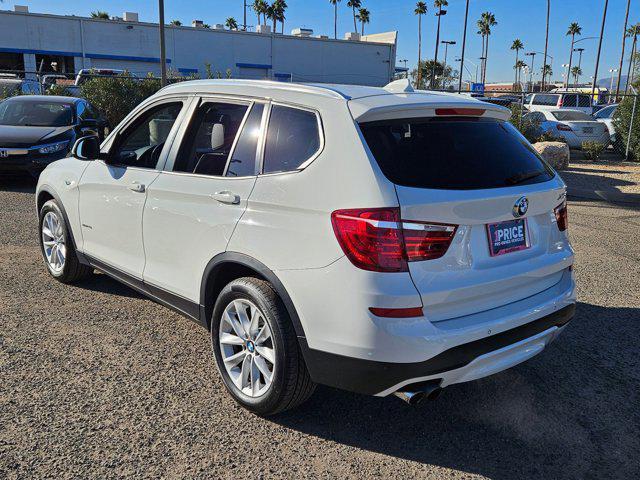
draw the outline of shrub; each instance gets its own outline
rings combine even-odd
[[[601,154],[605,148],[605,146],[603,143],[592,141],[583,141],[582,144],[582,149],[584,154],[586,158],[593,161],[597,161],[600,157]]]
[[[629,145],[629,159],[632,160],[640,161],[640,98],[632,96],[627,96],[621,101],[616,110],[613,120],[616,136],[616,143],[624,155],[626,152],[627,143],[631,134]],[[634,101],[637,101],[635,115],[633,121],[633,127],[631,130],[631,123]],[[640,89],[640,81],[638,86]]]
[[[566,141],[563,137],[555,136],[552,132],[546,131],[548,132],[544,132],[534,141],[539,142],[559,142],[566,143]]]
[[[63,96],[73,96],[71,92],[68,90],[67,86],[58,84],[53,84],[47,89],[45,93],[46,95]]]
[[[509,122],[525,136],[529,142],[534,143],[540,135],[540,126],[539,122],[532,120],[523,118],[527,112],[520,103],[513,102],[509,107],[511,111]]]
[[[145,99],[160,90],[160,81],[150,76],[140,79],[126,73],[113,77],[98,77],[90,79],[81,86],[79,95],[91,103],[104,114],[111,128],[119,124],[129,112]]]

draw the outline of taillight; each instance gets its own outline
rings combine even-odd
[[[572,131],[571,127],[565,124],[559,123],[556,125],[557,130],[564,131]]]
[[[437,116],[481,116],[485,113],[486,109],[470,108],[457,108],[436,108],[435,112]]]
[[[564,96],[560,95],[557,102],[557,108],[561,108],[563,105],[563,97]]]
[[[554,209],[554,211],[558,228],[561,232],[567,230],[568,226],[568,218],[567,205],[566,201]]]
[[[335,234],[340,245],[345,254],[355,266],[369,271],[388,272],[399,272],[408,271],[407,262],[435,259],[444,256],[456,231],[456,226],[401,220],[399,208],[378,208],[376,209],[351,209],[334,211],[331,217]]]

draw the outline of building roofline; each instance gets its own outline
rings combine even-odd
[[[395,45],[390,43],[356,40],[350,40],[340,39],[296,36],[288,34],[270,33],[260,33],[248,31],[237,30],[198,28],[185,25],[178,26],[166,24],[165,29],[177,29],[210,33],[233,34],[261,36],[313,41],[328,42],[334,42],[350,44],[358,43],[363,44],[386,46]],[[0,14],[5,14],[42,17],[71,20],[79,20],[87,22],[108,23],[127,25],[138,25],[143,26],[158,27],[158,23],[153,22],[131,21],[104,19],[72,15],[61,15],[48,13],[30,12],[18,12],[10,10],[0,10]]]

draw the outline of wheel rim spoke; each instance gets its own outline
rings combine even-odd
[[[230,302],[221,315],[218,337],[220,351],[224,367],[232,382],[242,393],[251,397],[258,397],[264,394],[271,386],[275,370],[275,352],[270,327],[260,309],[251,301],[241,298]]]
[[[66,246],[64,240],[64,235],[62,223],[55,212],[51,211],[46,213],[42,223],[42,241],[44,254],[50,269],[56,273],[61,272],[64,268],[66,257]]]

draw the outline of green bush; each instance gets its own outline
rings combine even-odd
[[[548,131],[543,133],[534,141],[539,142],[559,142],[566,143],[566,141],[563,137],[556,136],[552,133]]]
[[[45,93],[46,95],[61,96],[73,96],[69,90],[68,90],[67,86],[58,84],[54,84],[50,86],[49,87]]]
[[[97,77],[89,80],[80,87],[80,96],[91,103],[103,113],[112,129],[119,124],[137,105],[160,89],[160,81],[150,76],[140,79],[126,73],[113,77]]]
[[[605,148],[605,144],[599,142],[591,141],[583,141],[582,144],[582,148],[585,158],[593,161],[597,161],[600,157]]]
[[[511,115],[508,121],[525,136],[529,142],[533,143],[536,142],[540,131],[540,126],[539,122],[530,119],[526,120],[523,118],[528,112],[524,109],[520,103],[513,102],[509,107],[511,111]]]
[[[640,161],[640,98],[631,96],[626,96],[620,103],[614,115],[613,121],[617,139],[616,142],[620,149],[622,154],[625,154],[631,128],[631,136],[629,144],[629,154],[630,160]],[[632,127],[631,124],[632,114],[635,100],[637,103]],[[638,82],[636,87],[640,88],[640,82]]]

